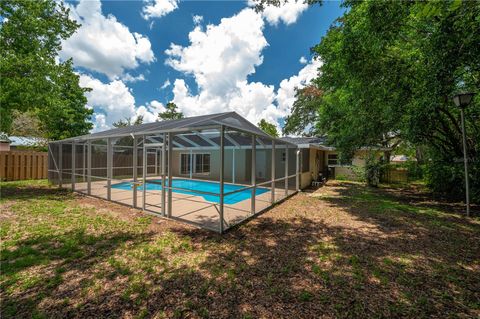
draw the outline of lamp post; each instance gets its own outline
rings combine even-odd
[[[469,189],[468,166],[467,153],[466,136],[465,127],[464,110],[470,103],[473,97],[474,93],[459,93],[452,98],[456,106],[460,108],[461,114],[462,137],[463,141],[464,164],[465,176],[466,201],[466,212],[468,218],[470,215],[470,206]]]

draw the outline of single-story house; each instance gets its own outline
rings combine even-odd
[[[244,220],[248,219],[311,184],[312,180],[317,179],[320,173],[338,178],[341,174],[354,176],[351,168],[339,165],[338,154],[333,148],[326,146],[321,138],[277,138],[270,136],[235,112],[228,112],[129,126],[70,138],[49,143],[49,181],[82,193],[116,202],[166,217],[174,218],[202,227],[221,232]],[[360,151],[351,164],[365,165]]]
[[[20,149],[33,148],[45,146],[48,144],[48,140],[44,138],[38,137],[11,136],[7,136],[6,134],[2,133],[0,135],[0,151],[7,151]]]
[[[296,144],[301,152],[300,173],[300,188],[305,188],[311,185],[312,181],[318,180],[321,177],[329,178],[333,179],[337,178],[339,179],[346,178],[354,180],[358,178],[353,167],[364,167],[366,163],[367,149],[362,149],[357,151],[352,159],[351,163],[345,164],[340,163],[338,151],[333,147],[326,145],[326,139],[321,137],[282,137],[281,139],[290,143]],[[383,155],[379,152],[379,157]]]

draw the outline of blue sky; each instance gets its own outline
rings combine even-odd
[[[264,118],[280,127],[284,117],[288,115],[294,100],[295,87],[304,87],[315,76],[321,61],[313,60],[309,49],[319,42],[330,26],[343,12],[339,2],[327,1],[321,6],[310,6],[291,0],[283,8],[269,7],[262,13],[256,13],[247,1],[182,1],[174,0],[118,1],[82,0],[67,3],[71,10],[71,17],[83,25],[78,31],[62,45],[61,59],[73,58],[74,64],[81,77],[80,84],[93,89],[87,93],[88,106],[94,109],[94,130],[108,129],[114,121],[128,117],[144,116],[145,121],[153,121],[167,102],[174,101],[187,116],[228,111],[235,111],[254,123]]]

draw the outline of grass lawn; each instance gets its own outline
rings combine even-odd
[[[1,183],[1,318],[8,318],[186,318],[341,318],[380,317],[435,318],[478,318],[480,314],[480,219],[463,219],[460,205],[434,201],[416,187],[369,189],[359,184],[334,181],[315,192],[298,194],[255,219],[222,236],[171,221],[149,216],[135,210],[50,187],[43,181]]]

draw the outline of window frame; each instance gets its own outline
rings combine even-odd
[[[192,171],[192,175],[210,175],[211,171],[211,153],[209,152],[194,153],[186,152],[181,152],[179,158],[179,174],[185,176],[190,174],[190,168]],[[201,158],[201,162],[200,164],[201,168],[199,171],[197,168],[197,158]],[[183,170],[185,162],[184,161],[184,154],[188,161],[186,164],[186,170]],[[208,156],[208,163],[205,162],[205,157]],[[190,167],[192,163],[194,167]]]
[[[195,153],[193,154],[194,156],[193,162],[194,166],[194,171],[193,169],[194,174],[199,175],[209,175],[211,171],[211,154],[208,152],[204,152],[206,153]],[[197,167],[197,156],[201,156],[200,157],[202,160],[200,164],[202,171],[200,172],[198,172]],[[208,156],[208,165],[206,164],[205,163],[205,156]],[[207,166],[208,167],[208,171],[205,171],[205,167]]]
[[[179,174],[182,175],[189,175],[191,167],[190,168],[191,159],[190,159],[193,154],[189,153],[180,153],[179,162],[180,160],[179,170]],[[183,158],[184,154],[187,158],[187,169],[186,171],[182,170],[182,167],[184,163],[183,160]]]
[[[327,154],[327,166],[337,166],[339,165],[339,161],[338,154],[336,153],[331,153]],[[329,157],[334,156],[335,158],[333,159]],[[330,162],[332,161],[336,161],[334,163]]]

